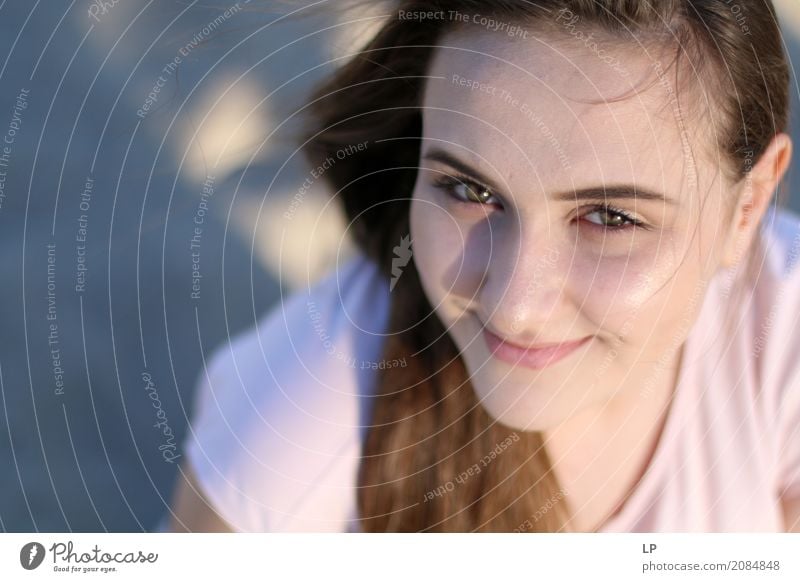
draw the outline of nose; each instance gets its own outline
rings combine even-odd
[[[487,263],[487,269],[479,294],[481,320],[495,333],[522,344],[548,343],[571,337],[568,329],[573,323],[575,311],[570,309],[567,290],[569,264],[571,258],[547,232],[539,233],[519,231],[507,234],[507,240],[501,241]]]

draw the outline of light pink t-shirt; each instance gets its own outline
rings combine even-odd
[[[355,484],[361,445],[368,422],[376,363],[380,362],[390,294],[387,282],[369,260],[358,256],[306,290],[295,293],[260,319],[257,325],[214,352],[198,383],[192,427],[184,443],[185,453],[203,491],[218,513],[237,530],[252,532],[318,531],[333,532],[358,531]],[[732,336],[723,330],[730,275],[724,271],[712,281],[686,345],[675,396],[649,467],[620,511],[601,528],[610,532],[701,532],[784,531],[780,498],[800,498],[800,273],[800,219],[781,210],[767,215],[761,232],[769,255],[752,298],[746,298]]]

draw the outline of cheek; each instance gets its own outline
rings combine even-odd
[[[414,261],[424,288],[433,305],[438,304],[440,299],[453,289],[464,266],[464,249],[466,242],[466,233],[461,225],[445,210],[435,203],[422,197],[414,196],[411,203],[409,220],[414,252]]]
[[[627,255],[605,256],[589,252],[577,255],[570,277],[578,299],[594,313],[602,318],[616,317],[632,310],[640,309],[656,291],[657,284],[661,283],[669,277],[661,274],[666,270],[647,250],[638,250]]]
[[[675,330],[692,310],[697,294],[697,289],[702,286],[702,277],[691,257],[674,252],[663,238],[660,244],[647,244],[621,256],[599,256],[587,253],[576,259],[571,279],[578,300],[583,302],[582,313],[593,322],[596,328],[631,345],[660,345],[665,338],[675,334]]]

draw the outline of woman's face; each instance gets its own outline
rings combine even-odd
[[[644,397],[672,377],[679,349],[695,321],[709,278],[720,268],[729,236],[730,213],[739,188],[723,176],[712,136],[715,129],[700,105],[703,91],[675,88],[675,68],[668,68],[674,51],[649,53],[636,46],[614,46],[570,34],[513,39],[483,29],[446,34],[430,66],[424,102],[420,168],[411,207],[413,258],[427,296],[461,353],[480,402],[496,420],[520,430],[546,430],[589,408],[606,406],[617,394],[638,392]],[[581,341],[571,352],[517,349]],[[680,72],[692,71],[684,61]]]

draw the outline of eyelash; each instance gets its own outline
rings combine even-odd
[[[482,204],[471,200],[465,200],[454,193],[454,187],[463,185],[481,191],[492,193],[491,189],[465,176],[441,176],[432,183],[434,187],[443,191],[457,203],[469,205],[491,205],[486,203]],[[590,222],[590,226],[613,232],[626,230],[632,228],[650,229],[646,224],[630,215],[626,210],[607,204],[595,204],[589,206],[587,210],[581,217],[587,216],[599,211],[607,213],[610,217],[617,216],[625,220],[627,224],[623,226],[605,226]]]

